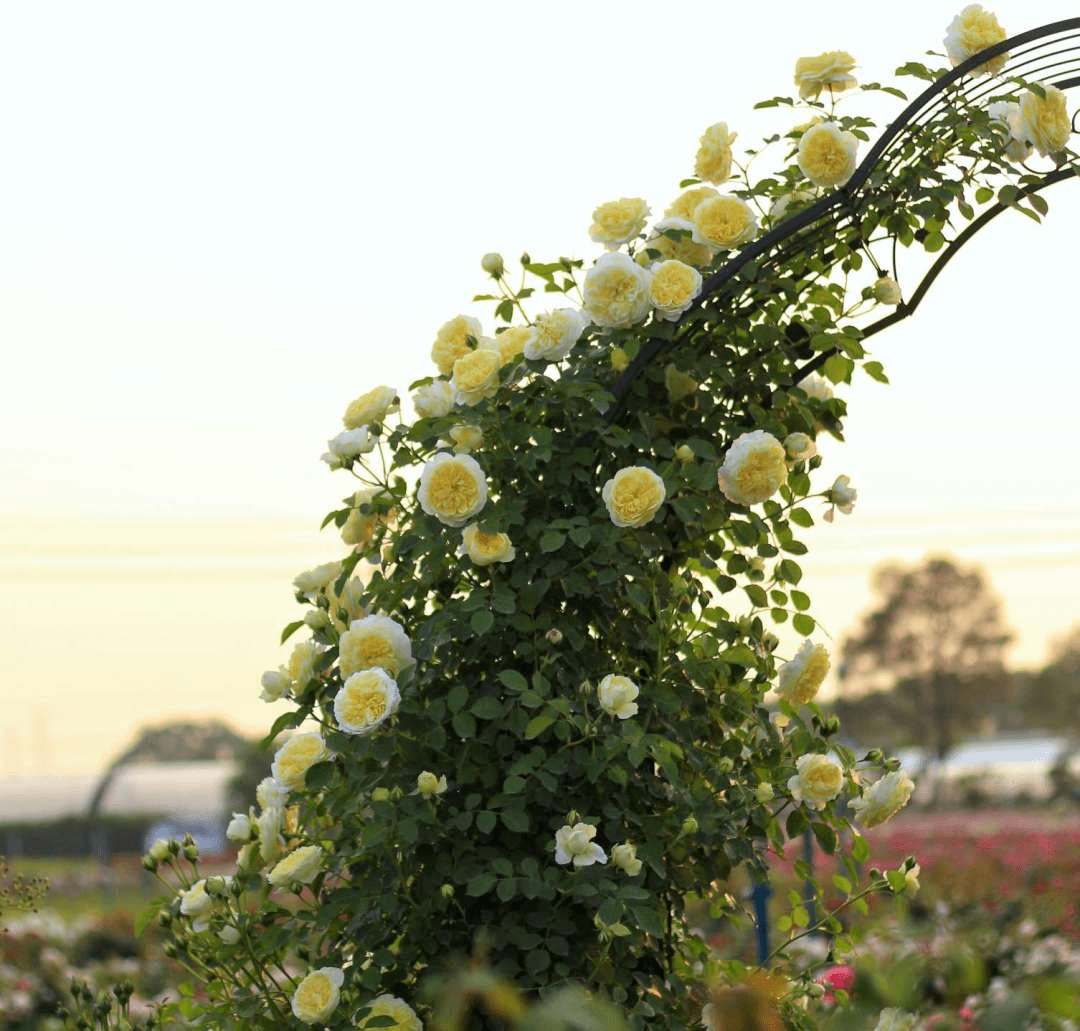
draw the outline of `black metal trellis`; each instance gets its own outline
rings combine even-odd
[[[708,300],[722,300],[732,294],[737,275],[752,262],[764,258],[781,265],[789,254],[810,249],[822,240],[834,238],[845,222],[856,221],[875,189],[870,177],[878,170],[890,182],[903,165],[904,138],[932,126],[958,96],[973,104],[1002,89],[1002,79],[1014,74],[1066,90],[1080,86],[1080,16],[1055,22],[1019,34],[976,54],[929,85],[882,133],[846,184],[788,218],[744,248],[704,281],[702,291],[687,315]],[[907,301],[902,302],[887,316],[863,329],[863,339],[913,314],[935,279],[960,248],[978,231],[1010,206],[997,201],[974,219],[945,246]],[[650,337],[612,386],[613,401],[606,413],[610,420],[618,414],[632,384],[658,355],[675,341]],[[1018,201],[1076,174],[1068,165],[1045,174],[1039,181],[1019,190]],[[988,77],[968,78],[968,73],[999,55],[1008,53],[1008,61],[1000,73]],[[796,371],[794,384],[823,365],[836,351],[832,349],[818,353]]]

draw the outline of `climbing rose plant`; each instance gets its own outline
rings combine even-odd
[[[284,635],[303,634],[285,665],[263,676],[263,698],[291,702],[270,733],[303,727],[281,745],[253,808],[228,825],[240,854],[230,877],[203,877],[193,848],[159,842],[145,860],[176,892],[162,915],[172,953],[201,979],[206,1001],[188,1005],[188,1019],[215,1026],[419,1027],[431,1017],[424,982],[479,950],[494,973],[529,992],[573,982],[622,1006],[632,1028],[698,1025],[710,978],[740,979],[740,964],[715,957],[685,916],[687,896],[708,896],[733,918],[738,904],[722,887],[738,869],[763,878],[769,850],[809,830],[826,852],[840,851],[849,876],[834,880],[846,906],[872,890],[908,890],[907,868],[860,883],[856,863],[867,855],[858,827],[883,822],[907,803],[913,784],[877,751],[856,756],[815,701],[831,661],[801,585],[799,529],[851,510],[857,495],[846,475],[819,482],[819,435],[840,435],[845,405],[831,390],[858,369],[885,380],[860,341],[868,318],[903,301],[895,246],[937,250],[976,207],[1002,196],[1037,218],[1042,208],[1020,194],[1033,173],[1016,163],[1037,154],[1072,162],[1064,99],[1052,86],[1003,80],[994,105],[973,106],[955,92],[946,136],[907,138],[893,179],[862,199],[859,220],[745,267],[721,297],[708,290],[709,277],[751,242],[851,179],[874,124],[856,109],[865,92],[900,90],[855,82],[853,56],[839,51],[797,61],[798,98],[776,97],[759,106],[791,109],[790,127],[754,150],[736,151],[737,134],[721,121],[704,130],[690,177],[657,217],[642,197],[600,202],[582,232],[607,249],[596,261],[521,259],[519,284],[499,254],[482,258],[494,291],[474,299],[495,307],[486,320],[456,314],[432,335],[432,372],[410,385],[415,418],[405,418],[397,387],[374,385],[349,403],[324,460],[356,482],[329,519],[349,549],[342,559],[298,575],[294,589],[306,612]],[[948,29],[948,58],[956,64],[1005,37],[992,14],[967,7]],[[618,380],[644,348],[660,344],[665,356]],[[948,71],[911,63],[899,72],[931,81]],[[794,980],[780,993],[789,1009],[808,996]],[[784,624],[805,642],[782,649],[774,630]],[[806,914],[797,904],[783,925],[805,934]],[[824,929],[841,934],[837,916],[826,913]],[[974,72],[997,75],[997,60]]]

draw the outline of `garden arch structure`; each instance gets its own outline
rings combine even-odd
[[[1013,36],[973,56],[939,78],[911,102],[883,132],[847,183],[790,217],[746,247],[707,279],[691,310],[707,301],[722,303],[734,299],[754,267],[766,264],[779,268],[795,254],[835,246],[842,237],[859,242],[861,217],[870,200],[893,187],[905,165],[904,146],[944,124],[951,103],[958,99],[983,103],[1000,91],[999,81],[1016,76],[1054,86],[1064,92],[1080,87],[1080,16],[1055,22]],[[947,242],[911,294],[888,315],[861,329],[862,340],[913,314],[940,272],[971,237],[1005,210],[1059,182],[1080,174],[1073,165],[1066,164],[1036,177],[1006,199],[998,199]],[[635,380],[658,358],[679,342],[677,334],[673,339],[651,338],[613,384],[608,418],[616,418]],[[835,347],[805,358],[791,385],[819,369],[836,351]],[[999,75],[973,78],[969,73],[1001,54],[1007,59]]]

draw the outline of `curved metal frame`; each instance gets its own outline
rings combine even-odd
[[[884,165],[886,172],[894,173],[903,161],[895,154],[904,132],[928,126],[950,101],[945,92],[971,71],[999,54],[1009,53],[1009,63],[1004,73],[983,78],[972,78],[952,93],[977,102],[1001,87],[1001,74],[1021,72],[1026,79],[1041,79],[1062,90],[1080,85],[1080,17],[1058,21],[1014,36],[980,52],[935,80],[890,123],[845,185],[813,203],[744,248],[705,280],[702,291],[690,311],[699,307],[708,299],[721,298],[740,271],[751,262],[778,250],[775,257],[783,261],[785,252],[782,246],[808,227],[813,235],[798,240],[798,249],[802,251],[845,222],[857,218],[862,199],[869,195],[868,181],[877,167]],[[868,337],[912,314],[930,286],[962,245],[1007,207],[999,202],[982,212],[951,240],[924,276],[908,301],[902,303],[889,315],[865,328],[861,336]],[[613,401],[606,412],[609,419],[617,414],[634,380],[673,341],[650,338],[612,386]],[[1070,166],[1047,173],[1037,182],[1019,191],[1022,199],[1076,174]],[[821,352],[799,369],[793,384],[818,368],[836,351]],[[1059,35],[1063,38],[1047,45],[1046,39]],[[1058,43],[1071,44],[1055,50]]]

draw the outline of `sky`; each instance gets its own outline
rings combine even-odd
[[[0,775],[91,770],[125,743],[141,723],[213,713],[255,733],[274,716],[258,699],[258,674],[282,660],[276,634],[296,612],[288,583],[297,571],[340,555],[340,545],[317,525],[350,487],[318,460],[350,399],[383,382],[399,389],[432,372],[429,346],[439,325],[461,311],[492,319],[468,300],[487,286],[478,262],[485,252],[594,259],[602,252],[587,236],[593,207],[621,196],[643,196],[659,214],[689,173],[701,131],[724,120],[747,146],[791,116],[750,110],[758,99],[790,92],[795,58],[842,47],[857,57],[859,79],[891,82],[894,67],[940,45],[953,8],[917,1],[887,14],[862,2],[722,6],[708,2],[364,5],[347,3],[43,3],[0,8],[0,377],[0,643],[4,656]],[[1012,664],[1039,665],[1049,639],[1080,619],[1080,479],[1072,474],[1079,357],[1074,294],[1080,187],[1069,181],[1046,192],[1051,212],[1042,227],[1010,213],[982,232],[940,277],[916,317],[872,340],[893,383],[885,388],[860,375],[849,390],[848,444],[823,446],[825,477],[847,472],[860,494],[854,513],[813,530],[806,574],[824,626],[837,640],[871,603],[867,575],[879,560],[947,550],[963,561],[985,563],[1018,633]],[[1066,3],[1032,2],[994,8],[1010,34],[1071,15]]]

